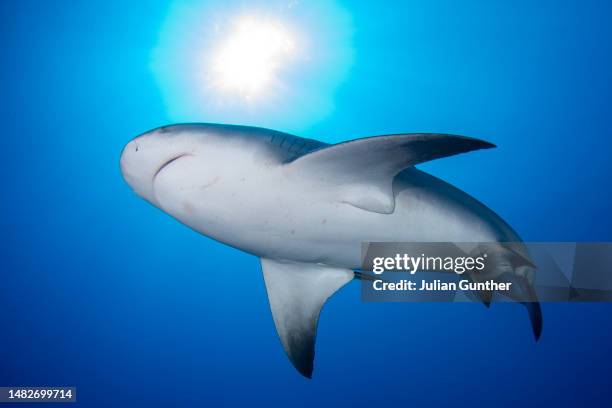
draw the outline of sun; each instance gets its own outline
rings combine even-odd
[[[217,0],[174,0],[168,14],[160,28],[157,43],[151,53],[150,68],[161,92],[169,117],[175,122],[200,122],[241,123],[297,131],[301,125],[307,127],[330,114],[335,108],[334,98],[339,87],[349,75],[354,58],[353,36],[354,31],[350,14],[332,0],[295,1],[291,0],[256,2]]]
[[[237,20],[226,37],[222,38],[219,45],[214,52],[209,69],[209,76],[214,86],[225,93],[233,93],[248,99],[259,96],[277,80],[279,73],[291,59],[294,54],[295,48],[294,38],[286,27],[278,22],[250,17]]]

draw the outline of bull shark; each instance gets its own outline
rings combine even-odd
[[[499,255],[505,266],[497,275],[498,279],[517,282],[516,291],[532,291],[535,268],[520,237],[500,216],[468,194],[437,178],[415,168],[416,164],[461,153],[496,147],[487,141],[447,134],[399,134],[368,137],[330,145],[323,142],[268,129],[233,125],[195,123],[163,126],[137,136],[124,147],[120,161],[122,176],[137,195],[201,234],[259,257],[274,323],[283,348],[295,368],[305,377],[312,378],[317,325],[321,309],[328,298],[354,278],[361,277],[361,244],[365,242],[480,242],[513,243],[500,248]],[[537,341],[543,323],[538,301],[521,302],[527,309]],[[477,294],[488,307],[492,293]]]

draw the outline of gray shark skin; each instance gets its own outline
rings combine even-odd
[[[259,257],[273,317],[280,340],[289,358],[298,371],[308,378],[312,376],[317,323],[322,306],[329,297],[356,276],[354,271],[361,267],[361,242],[488,242],[513,243],[502,247],[497,255],[506,265],[495,278],[516,282],[517,298],[532,290],[534,270],[522,241],[507,223],[483,204],[457,188],[414,167],[421,162],[494,146],[487,142],[467,137],[439,134],[404,134],[369,137],[332,145],[263,128],[213,124],[181,124],[161,127],[138,136],[124,147],[120,163],[124,179],[139,196],[201,234]],[[538,302],[522,302],[527,308],[537,340],[543,323]],[[486,306],[491,300],[492,293],[477,293]]]

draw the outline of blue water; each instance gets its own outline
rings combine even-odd
[[[257,259],[196,234],[135,196],[121,179],[117,161],[123,146],[132,136],[175,119],[149,62],[171,5],[168,1],[135,2],[115,1],[59,2],[7,1],[0,3],[2,124],[0,226],[0,385],[76,385],[79,405],[88,407],[131,406],[486,406],[606,406],[612,396],[612,306],[543,304],[545,326],[540,343],[534,343],[524,308],[511,304],[495,304],[489,311],[477,304],[361,304],[357,282],[343,289],[327,304],[320,320],[314,380],[305,380],[289,365],[276,336]],[[333,109],[317,118],[299,118],[300,106],[284,103],[294,121],[262,117],[261,124],[334,143],[361,136],[410,131],[448,132],[479,137],[496,143],[499,148],[431,162],[421,167],[457,185],[494,208],[527,240],[612,241],[610,173],[612,69],[612,5],[604,1],[403,1],[401,6],[383,2],[355,1],[340,3],[352,20],[352,62],[333,92]],[[202,111],[201,121],[216,121],[215,116]],[[243,122],[258,122],[257,115]]]

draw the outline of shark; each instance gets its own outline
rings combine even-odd
[[[310,379],[313,372],[317,326],[322,307],[333,294],[355,278],[363,278],[361,244],[367,242],[482,242],[500,243],[496,255],[501,266],[492,273],[497,280],[515,283],[513,292],[506,295],[526,306],[536,340],[542,331],[542,315],[539,303],[533,296],[524,302],[525,293],[533,295],[534,266],[520,237],[502,218],[478,200],[448,183],[415,167],[419,163],[496,146],[483,140],[449,134],[415,133],[373,136],[332,144],[259,127],[206,123],[189,123],[163,126],[141,134],[127,143],[121,153],[120,166],[123,178],[137,195],[199,233],[260,258],[263,277],[276,330],[287,356],[299,373]],[[488,307],[494,293],[481,290],[477,297]]]

